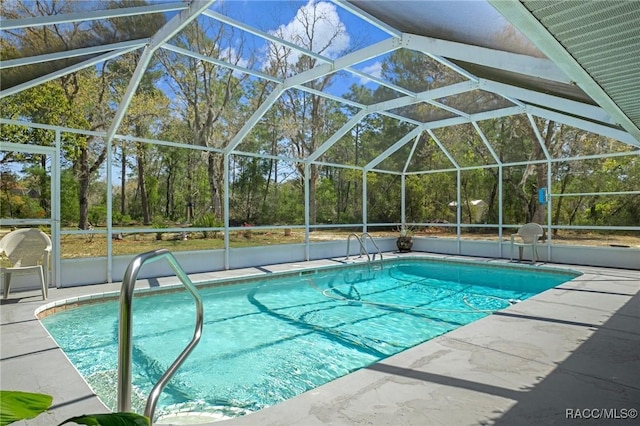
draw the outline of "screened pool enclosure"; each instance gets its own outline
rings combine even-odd
[[[57,286],[119,281],[133,255],[162,246],[174,252],[189,272],[344,256],[349,234],[369,233],[384,252],[393,250],[400,229],[412,233],[415,251],[509,258],[509,237],[523,224],[536,221],[546,230],[538,247],[542,261],[640,269],[640,76],[636,58],[640,47],[640,2],[451,1],[123,1],[33,1],[3,3],[1,73],[0,210],[2,234],[14,227],[39,226],[53,237],[52,282]]]

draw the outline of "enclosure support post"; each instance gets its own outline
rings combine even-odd
[[[60,129],[56,129],[55,134],[55,151],[52,158],[51,185],[52,219],[51,230],[53,245],[53,250],[52,271],[56,288],[61,287],[61,237],[60,239],[61,215],[60,191],[61,185],[60,160],[61,156],[61,133]]]
[[[309,227],[310,223],[310,211],[309,207],[310,199],[310,166],[309,162],[305,162],[304,169],[304,188],[305,210],[305,260],[308,261],[310,260],[310,231]]]
[[[503,236],[503,200],[503,167],[501,163],[498,167],[498,221],[498,227],[499,236],[498,234],[499,248],[499,257],[503,257],[503,246],[502,242]]]
[[[367,224],[367,218],[368,214],[367,209],[368,204],[367,195],[367,171],[363,169],[362,182],[362,219],[364,231],[366,233],[368,229]]]
[[[113,203],[112,199],[113,195],[112,180],[113,154],[112,150],[113,144],[112,142],[113,138],[107,138],[106,145],[106,151],[107,155],[106,160],[106,188],[107,195],[106,218],[107,236],[106,234],[107,242],[107,282],[112,284],[112,268],[113,264],[112,245],[112,230],[113,222],[112,215]],[[122,162],[126,161],[123,157]]]
[[[552,240],[552,216],[553,212],[552,195],[552,173],[551,162],[549,157],[547,157],[547,198],[546,202],[547,208],[547,241],[546,239],[547,247],[547,262],[551,262]]]
[[[223,188],[225,196],[224,197],[223,218],[224,222],[224,269],[226,270],[230,269],[230,250],[229,243],[230,245],[229,230],[229,220],[230,216],[229,211],[229,181],[230,157],[228,153],[224,153],[224,188]]]
[[[460,255],[461,253],[461,172],[460,168],[457,168],[456,177],[457,175],[457,191],[456,200],[457,206],[456,204],[457,228],[457,254]]]
[[[401,225],[403,229],[404,229],[406,222],[406,213],[405,206],[406,208],[405,199],[406,199],[405,194],[405,189],[406,191],[405,184],[405,176],[404,172],[401,176]]]

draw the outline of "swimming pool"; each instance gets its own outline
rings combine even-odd
[[[200,287],[206,315],[202,340],[165,389],[155,413],[160,416],[183,411],[204,412],[226,417],[239,416],[280,402],[473,321],[574,278],[576,274],[528,268],[502,267],[468,263],[425,260],[395,260],[384,263],[384,267],[363,265],[308,271],[228,285]],[[134,410],[141,412],[150,389],[192,337],[194,314],[193,301],[186,292],[171,292],[136,298],[133,313],[133,356]],[[42,318],[43,324],[106,405],[115,410],[117,372],[118,301],[114,300],[70,309]]]

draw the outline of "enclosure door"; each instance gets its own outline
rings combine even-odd
[[[30,227],[39,228],[51,237],[52,243],[51,268],[48,272],[50,286],[58,286],[59,278],[59,243],[60,239],[59,228],[59,200],[57,183],[59,179],[58,173],[59,165],[55,147],[46,147],[35,145],[0,142],[0,238],[15,228],[23,228]],[[12,290],[19,290],[21,285],[19,281],[12,284]]]

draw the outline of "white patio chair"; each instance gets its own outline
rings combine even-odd
[[[13,231],[4,236],[0,241],[0,254],[5,253],[11,263],[12,267],[4,267],[0,268],[0,278],[3,282],[3,296],[6,300],[9,294],[11,283],[11,279],[13,275],[32,274],[37,273],[41,284],[43,299],[47,299],[50,255],[52,244],[48,235],[38,229],[32,228],[26,228]],[[42,264],[39,263],[42,258]]]
[[[510,260],[513,261],[513,252],[514,246],[517,246],[519,250],[519,261],[522,261],[524,246],[530,246],[532,252],[531,259],[531,263],[535,263],[538,259],[537,244],[539,238],[544,235],[544,230],[541,225],[534,223],[527,223],[520,228],[515,234],[511,234],[510,256]]]

